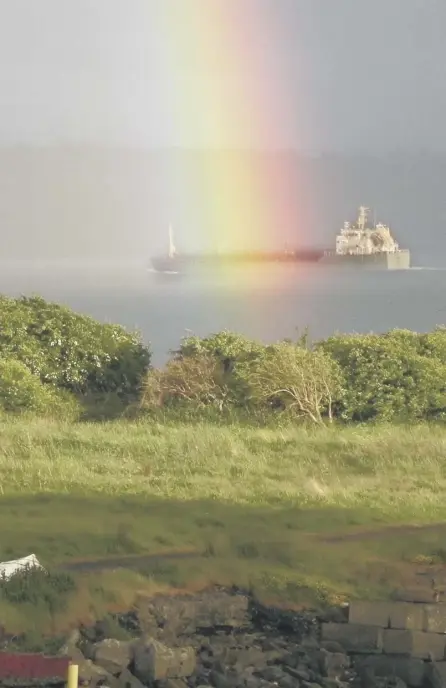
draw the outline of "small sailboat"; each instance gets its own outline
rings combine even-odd
[[[170,259],[174,259],[176,255],[176,249],[174,243],[172,226],[170,224],[169,226],[169,246],[168,255]]]
[[[177,273],[179,270],[179,261],[178,256],[174,242],[173,230],[170,224],[168,232],[168,252],[166,256],[159,256],[151,258],[151,263],[154,270],[158,272]]]

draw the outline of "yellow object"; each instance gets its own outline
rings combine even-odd
[[[70,664],[68,668],[67,684],[67,688],[78,688],[78,677],[79,669],[78,665],[74,664]]]

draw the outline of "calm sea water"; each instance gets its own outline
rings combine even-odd
[[[0,270],[0,291],[12,295],[38,293],[103,321],[115,322],[141,331],[144,339],[151,342],[155,364],[163,364],[170,350],[177,347],[182,336],[188,333],[204,335],[224,329],[230,329],[267,342],[290,337],[308,327],[312,339],[322,338],[334,332],[381,332],[395,327],[426,331],[446,322],[446,269],[417,268],[399,272],[350,272],[310,265],[239,267],[218,273],[205,273],[186,276],[174,275],[158,275],[136,266],[81,269],[9,265]]]

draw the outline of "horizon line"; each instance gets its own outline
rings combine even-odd
[[[262,154],[291,154],[309,157],[353,157],[360,156],[379,157],[383,155],[400,155],[404,154],[427,155],[446,155],[446,148],[443,150],[418,147],[398,147],[374,150],[358,149],[306,149],[293,146],[286,147],[282,146],[273,147],[269,146],[260,147],[256,146],[187,146],[169,145],[155,146],[118,143],[94,142],[86,140],[74,141],[28,142],[24,141],[4,142],[0,141],[0,150],[21,149],[33,150],[50,149],[62,149],[79,150],[87,148],[101,150],[120,150],[151,153],[164,152],[189,153],[239,153]]]

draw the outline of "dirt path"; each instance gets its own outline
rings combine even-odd
[[[86,560],[82,559],[68,562],[56,567],[60,570],[71,572],[97,572],[111,570],[119,568],[136,569],[159,565],[165,563],[200,558],[204,554],[200,551],[187,551],[165,552],[141,555],[128,555]],[[420,525],[403,525],[383,526],[374,529],[350,532],[333,535],[319,535],[315,536],[316,543],[339,544],[350,542],[370,541],[399,536],[413,535],[425,533],[444,533],[446,541],[446,522],[432,524]]]
[[[71,561],[59,566],[58,570],[70,572],[89,572],[111,570],[118,568],[137,569],[156,564],[161,564],[165,562],[195,558],[202,556],[202,552],[176,552],[140,555],[132,555],[95,559]]]
[[[396,535],[409,535],[418,534],[424,532],[444,532],[446,537],[446,522],[432,524],[418,525],[383,526],[375,529],[351,532],[327,536],[319,536],[319,541],[327,543],[337,543],[359,541],[368,541],[388,537],[393,537]]]

